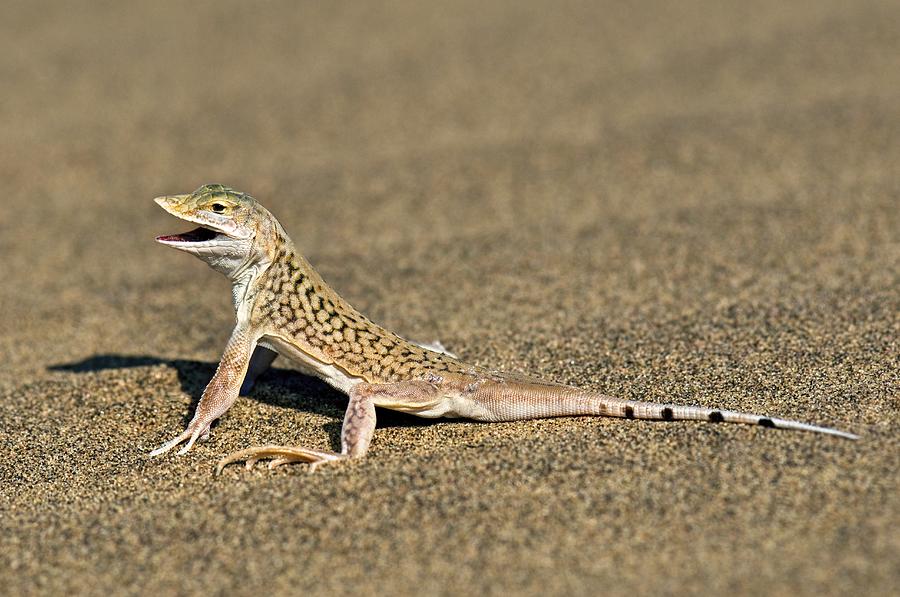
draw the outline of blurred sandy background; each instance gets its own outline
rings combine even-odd
[[[900,3],[868,1],[769,2],[253,2],[5,2],[0,10],[0,308],[0,584],[7,594],[572,594],[886,594],[900,585],[897,420],[900,314]],[[325,277],[361,310],[407,337],[441,341],[468,360],[629,397],[758,411],[839,427],[865,436],[860,442],[744,427],[584,418],[502,424],[429,423],[382,413],[369,460],[306,475],[301,467],[210,475],[219,456],[254,443],[335,446],[346,399],[323,385],[280,368],[267,375],[188,456],[148,460],[146,453],[182,427],[218,359],[232,325],[227,282],[199,261],[157,245],[152,237],[185,229],[150,201],[156,195],[190,191],[205,182],[222,182],[253,194],[274,212]]]

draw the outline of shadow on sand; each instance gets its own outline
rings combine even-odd
[[[247,396],[254,400],[279,407],[291,408],[330,417],[336,420],[323,425],[332,445],[336,450],[340,450],[340,431],[347,401],[346,396],[320,380],[289,369],[273,367],[258,378]],[[49,366],[47,370],[81,373],[162,365],[176,369],[182,391],[191,396],[191,404],[180,425],[186,426],[192,417],[204,389],[216,370],[216,363],[182,359],[167,359],[150,356],[103,354],[89,357],[79,361]],[[427,425],[427,421],[413,416],[378,408],[378,427],[405,427]]]

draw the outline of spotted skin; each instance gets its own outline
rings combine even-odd
[[[627,400],[533,378],[500,373],[465,363],[450,354],[411,342],[369,320],[332,289],[302,256],[275,217],[249,195],[218,184],[204,185],[191,194],[159,197],[155,201],[172,215],[200,226],[185,234],[159,237],[157,241],[197,256],[230,279],[237,323],[214,378],[207,387],[186,430],[150,453],[156,456],[184,443],[180,453],[188,451],[197,439],[208,436],[212,422],[226,413],[242,391],[247,391],[278,354],[292,361],[302,371],[319,377],[350,396],[342,430],[341,453],[292,446],[262,445],[235,452],[220,461],[216,471],[233,462],[244,461],[249,467],[261,459],[270,459],[270,467],[296,462],[308,463],[311,471],[320,465],[365,456],[375,431],[375,406],[427,417],[453,417],[487,421],[511,421],[548,417],[590,415],[666,421],[681,420],[753,424],[765,427],[811,431],[852,439],[857,436],[837,430],[788,420],[725,410]]]
[[[464,365],[449,355],[429,350],[410,342],[374,323],[355,309],[328,286],[306,260],[295,252],[289,240],[283,238],[272,265],[259,281],[260,291],[251,316],[254,326],[261,329],[272,328],[273,333],[287,338],[319,361],[337,364],[350,375],[370,383],[390,383],[413,379],[423,379],[426,375],[444,372],[470,372],[474,367]]]

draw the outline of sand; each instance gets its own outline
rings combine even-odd
[[[5,594],[804,594],[885,595],[900,584],[898,388],[900,314],[900,44],[897,2],[776,2],[522,3],[451,2],[331,3],[5,3],[0,20],[0,181],[0,501],[0,586]],[[467,360],[633,398],[742,409],[838,427],[864,436],[859,442],[751,427],[578,418],[499,424],[428,422],[383,412],[368,460],[307,475],[302,466],[211,474],[218,457],[258,442],[336,446],[345,397],[278,364],[188,456],[148,459],[147,452],[180,430],[213,370],[232,326],[227,282],[199,261],[153,243],[153,236],[185,229],[150,201],[156,195],[189,191],[206,182],[222,182],[253,194],[273,211],[327,280],[370,317],[415,340],[440,340]]]

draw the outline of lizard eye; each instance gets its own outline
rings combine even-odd
[[[221,213],[225,212],[226,206],[220,203],[214,203],[211,207],[212,211],[216,213]]]

